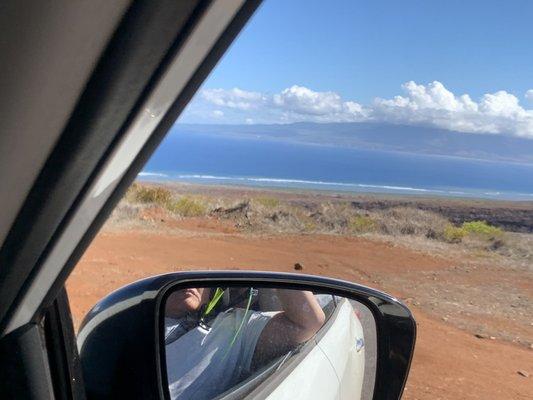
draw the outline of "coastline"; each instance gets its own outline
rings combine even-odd
[[[213,186],[245,188],[256,188],[260,190],[275,191],[288,191],[315,192],[329,194],[368,195],[403,196],[419,196],[445,199],[507,201],[514,202],[533,202],[533,193],[505,192],[488,189],[479,189],[474,191],[460,188],[426,187],[416,187],[386,184],[355,183],[314,180],[255,177],[239,177],[196,174],[173,174],[161,172],[141,172],[136,180],[142,183],[148,183],[167,184],[172,183],[188,185]]]
[[[367,192],[363,193],[340,192],[303,188],[280,188],[260,187],[241,185],[216,185],[164,180],[158,181],[137,180],[140,184],[155,185],[162,185],[176,191],[188,194],[213,197],[217,196],[235,198],[253,197],[258,195],[275,197],[288,202],[316,204],[322,202],[351,202],[357,207],[368,211],[407,206],[438,213],[456,223],[460,223],[467,220],[483,220],[494,225],[513,232],[533,233],[533,201],[492,199],[465,197],[450,197],[442,195],[380,193]]]

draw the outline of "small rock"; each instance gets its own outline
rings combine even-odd
[[[294,265],[294,269],[297,270],[303,270],[303,266],[299,263],[295,263]]]
[[[523,370],[519,370],[518,369],[517,374],[526,378],[529,378],[530,374],[527,371]]]
[[[476,338],[483,339],[487,339],[488,337],[487,335],[479,333],[477,333],[474,335]]]
[[[490,336],[490,340],[496,340],[496,337],[492,336]]]

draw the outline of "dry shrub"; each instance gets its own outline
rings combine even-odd
[[[349,221],[353,218],[355,213],[353,208],[347,203],[333,203],[330,202],[321,204],[317,210],[310,215],[314,220],[319,230],[323,232],[334,233],[345,233],[349,232]]]
[[[378,212],[373,213],[373,217],[376,221],[380,232],[389,235],[415,235],[424,236],[430,238],[436,238],[441,237],[445,227],[449,224],[448,220],[435,213],[408,207],[397,207]]]
[[[305,226],[297,215],[289,211],[277,211],[267,216],[264,220],[270,227],[277,231],[282,232],[297,232],[305,230]]]
[[[417,235],[435,239],[442,237],[444,229],[449,223],[446,219],[434,213],[413,208],[403,207],[364,213],[352,207],[349,203],[333,202],[318,204],[315,209],[311,210],[296,206],[279,203],[276,208],[275,212],[270,211],[264,207],[252,207],[249,213],[249,226],[280,232],[284,231],[291,232],[317,232],[339,234],[355,234],[378,233],[389,235]]]
[[[252,203],[251,207],[247,212],[245,216],[247,218],[248,226],[262,231],[282,233],[289,232],[294,233],[315,231],[316,227],[314,220],[306,215],[302,209],[286,204],[280,203],[274,210],[266,208],[262,206],[258,207]]]
[[[457,227],[451,224],[449,224],[444,228],[443,235],[443,240],[449,243],[460,243],[464,238],[467,234],[467,232],[461,227]]]
[[[289,207],[289,209],[293,215],[297,218],[298,222],[298,230],[302,232],[317,232],[319,229],[319,227],[315,220],[311,217],[307,211],[301,208],[297,207]]]
[[[349,229],[354,233],[359,234],[375,232],[378,226],[375,220],[369,216],[365,215],[355,215],[349,220],[348,225]]]
[[[317,231],[318,228],[316,222],[311,218],[307,218],[304,222],[304,231],[309,232],[313,232]]]
[[[111,222],[117,222],[130,221],[135,219],[139,216],[140,208],[138,205],[134,205],[124,201],[121,201],[115,208],[112,213],[110,219]]]
[[[134,183],[111,218],[115,221],[123,221],[139,218],[139,207],[157,206],[183,217],[196,217],[210,215],[234,220],[236,225],[254,231],[277,232],[308,232],[338,234],[359,234],[374,233],[394,236],[407,235],[422,237],[454,244],[460,243],[469,248],[484,249],[504,255],[530,260],[533,252],[531,242],[512,240],[508,233],[483,221],[470,221],[457,226],[452,224],[445,218],[436,213],[411,207],[399,207],[370,211],[355,208],[348,202],[330,202],[309,204],[287,203],[275,197],[259,196],[249,200],[241,201],[225,198],[207,199],[196,196],[180,196],[177,200],[172,191],[164,187]]]
[[[254,203],[255,202],[261,205],[266,208],[272,209],[277,207],[281,204],[280,203],[279,199],[272,197],[258,197],[254,199]]]
[[[126,194],[126,199],[133,202],[144,203],[150,203],[159,205],[163,207],[167,207],[172,201],[172,192],[165,188],[157,186],[147,186],[134,183],[128,190]]]
[[[533,271],[533,235],[529,234],[505,232],[505,239],[497,239],[491,242],[488,249],[506,257],[524,262],[524,265],[527,265],[529,269]]]
[[[187,196],[182,196],[176,201],[171,190],[160,186],[145,185],[134,183],[128,190],[125,197],[126,201],[130,203],[139,203],[149,205],[156,205],[161,207],[166,210],[183,217],[190,217],[203,216],[208,213],[207,205],[200,200]]]
[[[184,196],[176,201],[171,203],[167,206],[170,211],[183,217],[192,217],[205,216],[207,213],[207,206],[199,200],[190,197]]]

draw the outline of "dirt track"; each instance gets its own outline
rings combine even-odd
[[[418,338],[414,361],[404,399],[533,399],[533,378],[520,376],[517,371],[522,370],[533,374],[533,350],[496,338],[479,339],[467,330],[462,330],[443,320],[438,310],[428,306],[431,293],[413,293],[412,287],[424,289],[421,281],[432,275],[432,279],[445,279],[457,269],[457,262],[445,260],[386,243],[351,237],[308,235],[289,235],[265,237],[241,235],[233,232],[231,228],[217,224],[193,222],[184,222],[181,232],[163,233],[159,231],[121,231],[100,233],[68,280],[67,286],[76,325],[96,301],[118,287],[146,276],[165,272],[189,269],[244,269],[292,271],[295,262],[302,264],[304,273],[342,278],[384,289],[409,302],[418,322]],[[496,269],[483,271],[485,279],[512,279],[507,283],[514,284],[514,277],[506,278],[505,272]],[[524,330],[526,337],[533,329],[528,320],[525,326],[515,321],[517,331]],[[531,280],[526,279],[520,288],[527,296],[531,295]],[[475,281],[476,271],[464,275],[473,276]],[[476,314],[469,314],[469,319],[476,319]],[[485,321],[477,321],[481,326]],[[413,302],[412,298],[421,299]]]

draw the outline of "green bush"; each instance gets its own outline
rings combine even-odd
[[[193,217],[206,215],[207,211],[207,207],[199,201],[189,197],[182,197],[177,201],[170,205],[169,210],[175,213],[184,217]]]
[[[458,243],[468,236],[491,240],[499,238],[503,235],[503,230],[497,227],[492,226],[484,221],[472,221],[470,222],[465,222],[459,227],[450,224],[445,227],[443,234],[444,240],[451,243]]]
[[[443,237],[446,242],[453,243],[460,243],[467,234],[467,232],[461,227],[457,227],[451,224],[448,224],[444,229],[443,233]]]
[[[355,233],[366,233],[371,232],[376,230],[377,226],[376,222],[370,217],[361,215],[358,215],[351,218],[348,222],[348,226],[350,230]]]
[[[502,229],[490,225],[485,221],[472,221],[470,222],[465,222],[462,224],[462,228],[467,234],[471,235],[480,236],[484,238],[491,238],[489,239],[500,237],[503,233]]]
[[[257,203],[267,208],[275,208],[279,206],[280,202],[278,199],[271,197],[259,197],[254,199]]]

